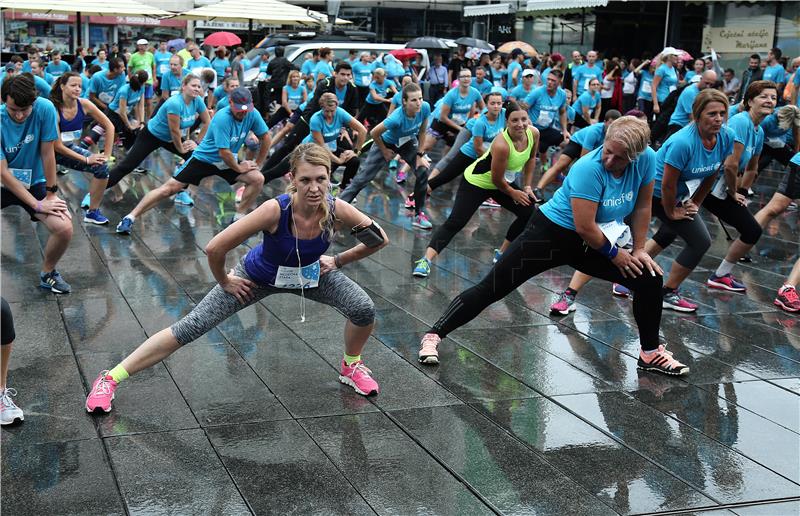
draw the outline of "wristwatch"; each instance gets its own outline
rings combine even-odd
[[[46,189],[47,192],[56,193],[58,192],[59,188],[57,184],[56,184],[52,186],[47,186]]]
[[[419,157],[424,157],[425,154],[422,152],[418,152],[415,154]]]

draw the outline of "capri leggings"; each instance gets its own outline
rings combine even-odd
[[[436,164],[434,168],[441,172],[445,169],[448,165],[459,153],[462,146],[470,140],[472,133],[464,127],[459,132],[455,140],[453,145],[449,150]]]
[[[185,153],[181,152],[177,149],[172,141],[164,141],[152,134],[145,125],[139,133],[134,144],[127,152],[123,160],[114,167],[111,171],[107,189],[110,189],[142,163],[152,152],[159,148],[163,148],[185,160],[191,156],[191,151]]]
[[[14,342],[15,338],[15,332],[12,312],[8,303],[4,298],[0,298],[1,310],[0,331],[2,334],[0,337],[0,345],[8,345]]]
[[[457,151],[455,156],[447,164],[445,168],[439,170],[439,174],[428,181],[428,186],[433,190],[450,182],[463,174],[467,167],[474,162],[478,158],[472,158],[460,151]],[[443,158],[440,162],[445,161]],[[462,132],[466,131],[462,129]]]
[[[507,231],[505,239],[512,241],[522,232],[533,211],[534,207],[516,204],[511,197],[499,190],[491,190],[478,187],[469,182],[463,177],[457,191],[452,210],[447,220],[434,232],[428,246],[439,253],[446,247],[455,235],[461,231],[485,200],[491,197],[504,208],[517,216]],[[520,189],[512,184],[514,189]]]
[[[189,314],[171,326],[171,331],[180,345],[185,345],[195,340],[232,315],[272,294],[285,293],[300,295],[299,289],[284,289],[259,285],[252,290],[253,297],[243,305],[232,295],[217,284]],[[333,270],[320,277],[318,288],[304,289],[305,298],[334,307],[356,326],[363,327],[373,323],[375,311],[373,302],[363,289],[339,270]],[[234,269],[234,275],[251,280],[240,262]]]
[[[633,314],[639,330],[641,346],[645,350],[655,350],[659,344],[659,331],[662,309],[662,276],[646,274],[633,278],[625,278],[610,260],[585,244],[577,232],[558,225],[549,220],[541,211],[536,211],[524,230],[500,258],[493,268],[479,283],[456,296],[446,311],[429,331],[444,338],[452,331],[466,324],[480,314],[485,308],[504,297],[531,278],[543,272],[562,265],[568,265],[591,276],[622,284],[635,292],[633,303]]]
[[[77,160],[56,152],[56,164],[79,171],[91,172],[96,179],[107,179],[109,175],[108,163],[92,165],[87,164],[85,160]],[[82,147],[75,143],[65,143],[65,146],[71,150],[85,157],[91,156],[92,152]]]

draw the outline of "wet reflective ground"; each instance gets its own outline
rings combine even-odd
[[[532,280],[443,342],[439,367],[422,367],[416,360],[419,339],[456,294],[484,275],[511,217],[500,209],[482,209],[439,259],[427,280],[411,278],[412,262],[424,252],[430,233],[414,229],[402,202],[405,190],[382,176],[358,198],[358,205],[381,222],[393,245],[346,270],[375,300],[378,324],[363,356],[383,389],[379,396],[365,400],[337,381],[344,319],[327,306],[313,305],[305,324],[299,321],[299,298],[275,296],[242,312],[160,364],[121,385],[112,414],[92,418],[82,409],[87,388],[99,370],[111,367],[147,337],[189,312],[213,284],[202,249],[233,213],[233,193],[222,180],[212,180],[195,193],[195,208],[175,207],[170,201],[137,220],[132,237],[117,237],[113,228],[145,192],[161,183],[175,163],[163,153],[146,163],[151,174],[130,176],[122,201],[103,203],[112,225],[97,228],[74,219],[75,236],[59,268],[75,292],[61,297],[37,289],[44,233],[15,208],[2,212],[2,292],[14,311],[17,333],[9,380],[25,413],[25,423],[2,429],[2,512],[11,515],[50,513],[93,514],[611,514],[672,513],[797,515],[800,509],[800,320],[771,305],[776,291],[800,253],[797,212],[786,214],[769,225],[750,262],[734,271],[749,287],[746,295],[709,291],[703,284],[729,245],[718,222],[707,219],[715,243],[683,290],[702,306],[696,315],[664,314],[662,333],[671,350],[692,368],[688,378],[674,379],[636,371],[637,338],[629,300],[612,298],[607,282],[591,282],[578,297],[579,309],[568,317],[550,317],[547,307],[568,282],[572,270],[556,269]],[[71,205],[76,209],[90,178],[74,171],[60,180]],[[435,224],[444,222],[456,184],[436,192],[429,212]],[[759,179],[754,211],[769,199],[781,176],[773,170]],[[334,251],[354,244],[347,234],[338,239]],[[678,247],[658,259],[668,269]],[[276,181],[266,192],[273,195],[284,187]]]

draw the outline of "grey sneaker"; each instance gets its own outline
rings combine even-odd
[[[59,294],[63,294],[71,292],[71,286],[63,279],[58,271],[54,269],[54,270],[48,273],[40,273],[40,287],[44,289],[49,289],[53,292]]]
[[[17,395],[17,390],[8,388],[0,392],[0,425],[7,425],[12,424],[16,421],[24,421],[24,416],[23,411],[14,403],[11,397]]]

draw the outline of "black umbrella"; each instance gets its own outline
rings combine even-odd
[[[413,39],[406,44],[406,48],[423,49],[440,49],[445,50],[451,48],[442,39],[430,36],[424,36]]]
[[[494,50],[494,46],[486,41],[479,39],[468,37],[462,37],[453,41],[457,44],[475,48],[488,50],[490,51]]]

